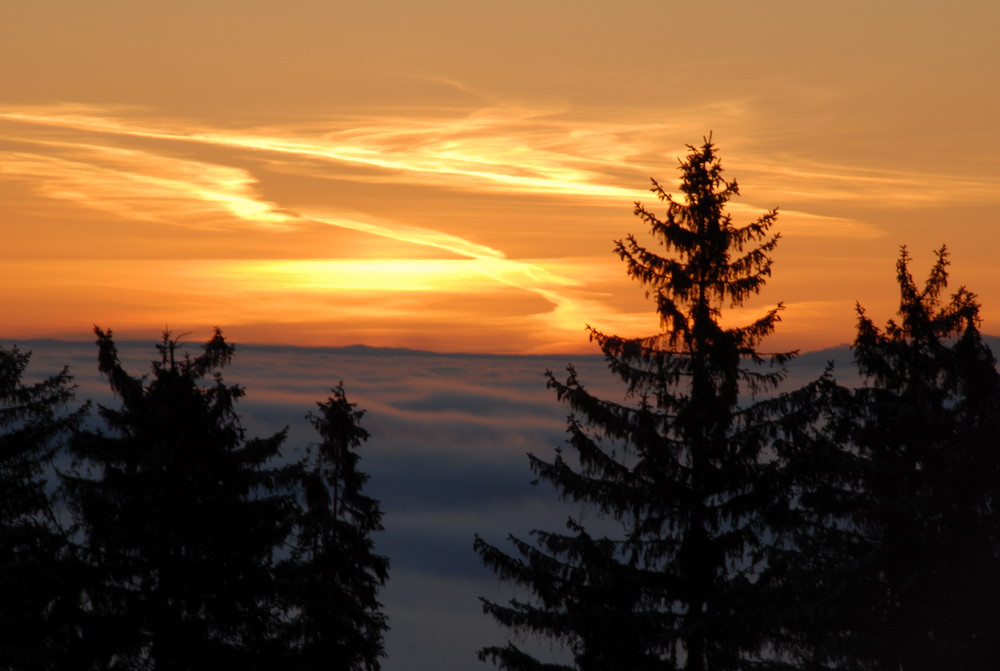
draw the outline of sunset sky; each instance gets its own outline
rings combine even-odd
[[[43,0],[0,4],[0,196],[3,337],[87,338],[94,322],[127,337],[153,337],[165,325],[200,336],[217,324],[234,342],[399,346],[440,351],[520,353],[592,351],[583,326],[639,336],[658,328],[651,307],[611,251],[614,239],[645,230],[632,214],[633,200],[653,205],[649,177],[675,186],[677,158],[712,131],[729,176],[739,180],[742,195],[732,210],[738,223],[780,206],[774,278],[747,315],[781,300],[788,306],[774,345],[811,350],[850,341],[857,300],[880,322],[892,315],[897,248],[908,244],[921,277],[942,243],[952,251],[953,279],[982,296],[986,332],[1000,332],[1000,131],[998,2],[718,2],[535,0],[498,3],[435,0],[352,3],[325,0],[173,2]]]
[[[1000,331],[1000,1],[816,0],[677,2],[670,0],[380,0],[173,0],[0,0],[0,342],[32,341],[34,375],[70,365],[80,385],[79,397],[111,402],[107,381],[97,376],[93,343],[50,343],[34,338],[91,341],[93,324],[114,330],[134,374],[145,372],[162,328],[181,333],[194,352],[217,324],[239,349],[226,379],[249,389],[239,407],[250,435],[267,435],[289,425],[289,445],[300,448],[314,439],[302,417],[341,378],[373,435],[361,460],[387,516],[376,546],[392,558],[392,577],[383,598],[391,620],[385,671],[461,671],[480,667],[474,651],[508,637],[480,612],[479,595],[511,596],[470,550],[475,532],[499,544],[509,532],[560,528],[568,511],[551,491],[532,487],[525,451],[547,456],[565,439],[565,409],[545,387],[544,370],[576,362],[591,389],[616,391],[583,326],[623,335],[648,335],[658,328],[652,305],[612,251],[615,239],[647,233],[632,212],[636,200],[663,213],[648,189],[650,176],[675,189],[678,159],[711,132],[727,171],[743,192],[730,208],[737,224],[779,206],[774,275],[763,294],[731,318],[751,319],[780,300],[787,306],[770,346],[813,351],[851,341],[858,301],[878,324],[892,316],[897,300],[894,264],[904,244],[921,280],[942,243],[951,249],[953,288],[963,284],[981,296],[986,333]],[[791,368],[792,382],[803,382],[823,370],[824,353],[801,357]],[[354,344],[473,354],[462,356],[323,347]],[[837,374],[850,383],[849,353],[840,348]]]

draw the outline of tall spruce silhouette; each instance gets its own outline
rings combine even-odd
[[[71,446],[80,469],[64,481],[82,529],[87,558],[97,572],[88,597],[93,609],[83,632],[96,668],[167,669],[277,668],[280,650],[274,635],[279,629],[274,557],[291,529],[291,497],[281,489],[288,471],[274,463],[285,432],[264,438],[246,439],[234,406],[245,391],[222,380],[221,369],[231,361],[234,350],[217,329],[198,356],[179,355],[179,342],[165,332],[149,379],[131,376],[122,366],[111,332],[96,328],[100,372],[108,379],[121,407],[99,407],[106,430],[80,432]]]
[[[767,642],[760,634],[762,604],[756,595],[754,550],[761,542],[756,481],[763,466],[761,451],[767,442],[770,406],[752,402],[747,395],[773,389],[783,377],[782,365],[795,353],[761,354],[757,347],[779,321],[780,304],[746,326],[722,326],[722,308],[737,307],[761,290],[771,272],[771,254],[779,237],[769,232],[777,214],[774,210],[743,226],[734,225],[724,206],[739,192],[735,181],[726,181],[713,143],[709,138],[680,162],[682,199],[671,197],[655,179],[651,190],[667,207],[663,220],[636,202],[635,211],[666,255],[645,248],[633,235],[616,243],[615,251],[654,301],[662,331],[649,337],[628,338],[590,329],[612,372],[628,389],[624,404],[591,394],[571,366],[564,382],[549,372],[549,385],[570,407],[568,453],[560,448],[551,462],[529,454],[532,471],[558,489],[563,497],[612,521],[620,530],[614,538],[592,536],[579,520],[570,519],[567,533],[533,531],[533,542],[510,537],[517,554],[510,554],[476,536],[475,550],[500,577],[526,588],[532,598],[501,604],[483,599],[484,611],[508,628],[563,642],[573,654],[574,665],[544,664],[513,644],[484,648],[479,656],[507,669],[577,669],[584,671],[675,669],[698,671],[751,668]]]
[[[365,412],[348,401],[341,382],[308,418],[322,440],[311,449],[302,467],[300,495],[291,555],[284,565],[285,581],[288,586],[288,657],[283,669],[334,669],[342,671],[378,671],[384,651],[383,639],[388,623],[376,595],[388,578],[389,559],[374,552],[372,534],[382,529],[380,503],[362,492],[368,476],[360,470],[357,449],[370,437],[360,422]]]
[[[909,269],[910,258],[904,247],[896,266],[901,299],[897,317],[880,330],[859,305],[854,357],[865,386],[851,391],[836,386],[829,374],[818,384],[817,406],[826,408],[810,435],[785,457],[793,488],[793,509],[801,515],[788,553],[771,571],[791,594],[789,627],[797,656],[812,668],[898,669],[904,671],[943,669],[967,670],[993,668],[1000,664],[1000,380],[995,359],[979,332],[979,304],[975,295],[961,287],[946,300],[948,256],[942,247],[923,287],[917,287]]]
[[[75,640],[80,608],[81,572],[59,517],[58,501],[55,497],[54,459],[72,430],[78,426],[87,407],[71,408],[75,388],[67,369],[34,383],[25,382],[24,375],[30,361],[30,353],[14,348],[0,348],[0,669],[70,669],[76,661]]]

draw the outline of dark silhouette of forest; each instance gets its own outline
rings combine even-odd
[[[286,431],[263,437],[247,437],[235,407],[245,389],[225,382],[221,372],[235,354],[218,329],[196,357],[179,353],[179,342],[165,332],[148,376],[134,377],[122,367],[111,331],[96,329],[99,369],[110,385],[119,405],[97,408],[98,428],[83,424],[90,404],[71,410],[73,387],[67,371],[31,385],[22,380],[30,356],[16,349],[0,349],[0,515],[0,669],[378,669],[387,622],[376,594],[388,577],[388,559],[375,553],[370,535],[382,527],[379,503],[362,493],[367,477],[358,467],[358,448],[369,436],[360,424],[364,412],[348,401],[341,384],[308,417],[319,438],[298,460],[280,459]],[[72,456],[72,467],[58,473],[58,487],[53,494],[45,481],[57,452]]]
[[[800,389],[783,389],[785,365],[798,354],[760,349],[780,322],[780,303],[743,326],[723,326],[722,314],[758,294],[771,274],[777,210],[738,226],[725,210],[740,188],[726,177],[710,138],[680,161],[682,199],[672,197],[654,180],[652,190],[666,207],[662,217],[637,202],[635,209],[660,251],[632,235],[616,242],[615,251],[652,300],[662,328],[649,337],[627,338],[590,328],[612,374],[626,385],[624,399],[598,398],[571,366],[564,377],[548,371],[548,385],[570,409],[565,446],[529,457],[529,468],[578,512],[561,530],[535,530],[530,538],[509,537],[506,549],[477,536],[473,547],[486,566],[525,595],[503,603],[483,599],[484,611],[506,629],[563,645],[572,659],[544,660],[514,642],[482,649],[479,657],[504,669],[528,671],[737,670],[980,670],[1000,667],[1000,381],[995,358],[981,336],[978,299],[964,287],[948,294],[948,254],[942,247],[924,282],[915,281],[905,247],[897,261],[898,317],[879,327],[858,307],[852,388],[839,384],[833,365]],[[146,375],[125,371],[111,331],[95,328],[98,368],[116,399],[108,407],[77,402],[68,369],[34,383],[26,379],[31,353],[0,347],[0,669],[379,669],[389,624],[377,595],[389,577],[389,560],[376,552],[371,536],[382,528],[380,503],[364,493],[368,478],[359,465],[364,411],[348,401],[342,382],[304,418],[316,432],[305,452],[287,444],[286,432],[248,437],[236,407],[245,390],[222,377],[236,350],[218,331],[193,355],[165,331]]]

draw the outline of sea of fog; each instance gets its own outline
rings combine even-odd
[[[357,347],[327,349],[237,344],[236,356],[224,373],[225,380],[247,388],[237,407],[248,436],[267,435],[289,427],[286,456],[293,459],[316,437],[304,416],[342,380],[349,399],[366,411],[362,424],[372,437],[361,449],[361,467],[370,477],[367,492],[381,501],[385,531],[376,537],[377,550],[391,559],[391,580],[380,595],[390,620],[384,671],[454,671],[493,667],[477,661],[475,651],[486,645],[503,644],[509,636],[482,613],[478,597],[505,600],[515,592],[482,567],[472,548],[474,533],[502,546],[508,534],[524,536],[532,529],[561,530],[569,514],[587,519],[586,513],[559,501],[553,489],[532,483],[526,452],[548,459],[565,439],[567,410],[546,387],[546,369],[564,377],[567,364],[575,365],[580,380],[594,393],[620,401],[622,393],[600,356],[563,355],[527,356],[458,355]],[[16,343],[34,354],[25,379],[30,382],[68,365],[78,387],[78,398],[114,405],[108,385],[96,370],[96,347],[93,343],[40,340]],[[820,375],[827,361],[835,359],[842,378],[852,381],[849,349],[845,347],[802,355],[789,366],[788,387],[797,386]],[[153,342],[119,342],[121,360],[134,376],[149,373],[150,361],[158,356]],[[187,345],[193,355],[200,351],[197,342]]]

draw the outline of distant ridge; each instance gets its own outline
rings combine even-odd
[[[398,347],[386,347],[357,344],[342,346],[276,345],[269,344],[241,343],[237,341],[233,343],[239,349],[262,351],[296,351],[310,350],[366,356],[384,356],[443,357],[467,359],[482,358],[525,358],[550,359],[556,357],[574,359],[602,359],[602,354],[532,353],[490,353],[435,351]]]
[[[803,352],[793,359],[793,364],[815,365],[821,367],[825,366],[828,361],[834,361],[837,367],[849,364],[853,361],[853,355],[851,351],[851,345],[847,344],[838,345],[838,346]]]
[[[361,355],[382,356],[446,357],[459,358],[501,358],[505,357],[536,358],[568,357],[573,359],[584,358],[601,358],[602,354],[532,353],[490,353],[434,351],[400,347],[387,347],[358,344],[340,346],[334,345],[305,345],[258,343],[230,340],[227,336],[227,341],[234,345],[238,350],[267,352],[316,351]],[[0,345],[7,346],[17,345],[22,349],[30,349],[34,347],[50,349],[65,345],[74,348],[95,346],[94,339],[27,338],[21,339],[0,337]],[[157,336],[149,339],[116,339],[116,345],[123,351],[138,348],[152,348],[159,340]],[[181,337],[180,342],[180,351],[190,348],[194,352],[204,341],[196,337]]]
[[[276,344],[231,341],[239,350],[268,351],[304,351],[309,350],[367,356],[394,356],[478,358],[535,358],[539,359],[564,358],[568,360],[602,359],[603,355],[598,352],[590,354],[557,352],[549,353],[489,353],[434,351],[402,347],[388,347],[354,344],[342,346]],[[803,352],[793,359],[792,365],[823,366],[833,359],[837,368],[853,364],[851,345],[846,344]],[[7,346],[17,345],[24,350],[34,347],[49,349],[63,345],[75,347],[95,345],[93,339],[66,339],[46,337],[20,339],[0,337],[0,345]],[[148,340],[138,339],[118,340],[117,343],[121,349],[150,348],[158,341],[155,337]],[[984,335],[984,340],[998,358],[1000,358],[1000,336]],[[197,338],[181,338],[181,346],[196,349],[203,343]]]
[[[810,365],[814,364],[822,366],[828,361],[833,360],[837,368],[853,364],[853,356],[850,343],[837,346],[804,352],[794,359],[795,363]],[[1000,336],[992,335],[984,335],[983,339],[997,357],[1000,358]]]

